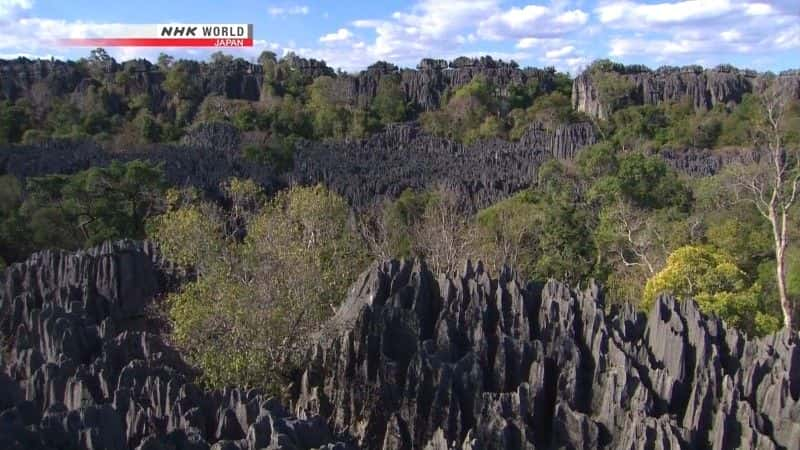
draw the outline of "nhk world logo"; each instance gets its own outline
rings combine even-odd
[[[135,25],[122,25],[110,29],[106,26],[101,29],[93,29],[89,26],[82,30],[80,36],[70,36],[59,40],[60,44],[66,46],[89,47],[253,47],[253,24],[137,24]]]

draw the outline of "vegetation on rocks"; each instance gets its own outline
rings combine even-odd
[[[190,193],[172,193],[175,200],[167,212],[150,221],[150,236],[159,243],[166,257],[174,261],[193,266],[197,271],[197,280],[187,284],[167,299],[177,343],[202,370],[204,379],[209,386],[255,386],[275,390],[311,336],[336,308],[365,262],[365,250],[350,224],[348,207],[341,198],[320,186],[285,190],[266,202],[261,191],[249,181],[233,179],[227,184],[231,209],[225,214],[214,205],[198,199]]]
[[[552,70],[520,72],[516,67],[491,60],[451,62],[453,72],[475,63],[470,80],[443,77],[441,90],[412,89],[412,73],[381,62],[359,75],[336,74],[324,62],[264,53],[257,65],[216,53],[208,63],[176,61],[166,55],[145,71],[115,62],[99,50],[72,68],[84,82],[78,91],[51,95],[42,79],[26,87],[26,94],[0,101],[0,143],[41,145],[51,139],[94,139],[122,154],[140,146],[182,140],[168,151],[182,152],[206,145],[229,167],[255,167],[246,178],[213,179],[214,192],[165,183],[165,166],[137,160],[23,179],[10,174],[0,176],[0,248],[3,264],[21,261],[33,251],[46,248],[76,249],[123,237],[153,239],[168,260],[188,269],[195,277],[166,298],[174,341],[201,371],[208,387],[262,387],[275,394],[322,323],[336,313],[349,287],[371,259],[423,257],[433,272],[454,273],[468,257],[495,275],[512,266],[518,278],[543,282],[552,277],[577,287],[594,278],[604,286],[606,305],[629,303],[646,310],[665,292],[681,300],[694,299],[703,312],[716,315],[750,335],[763,335],[792,325],[800,299],[800,252],[797,245],[800,115],[795,97],[780,104],[780,115],[765,110],[765,90],[742,92],[737,101],[718,102],[703,110],[689,94],[675,101],[645,102],[634,75],[645,73],[601,60],[586,71],[603,109],[600,115],[575,107],[570,77]],[[691,178],[672,168],[661,155],[673,149],[726,151],[732,146],[753,150],[752,164],[732,165],[707,178]],[[430,160],[471,172],[468,182],[405,158],[439,148]],[[371,166],[394,168],[378,180],[358,177]],[[360,194],[381,199],[365,207],[346,202]],[[274,171],[274,185],[254,181],[261,170]],[[462,200],[482,188],[495,190],[468,205]],[[301,158],[300,150],[319,152],[318,167]],[[586,129],[603,137],[564,138]],[[473,161],[472,167],[445,164],[456,158]],[[406,142],[413,142],[423,151],[404,153]],[[355,160],[339,167],[333,153]],[[399,149],[394,154],[378,153],[376,145]],[[188,171],[207,163],[197,156]],[[481,160],[472,156],[493,144]]]
[[[71,175],[52,175],[30,178],[24,187],[15,177],[7,175],[0,177],[0,244],[3,259],[11,262],[20,260],[35,249],[48,248],[75,249],[95,245],[107,240],[125,237],[142,238],[146,235],[144,226],[148,218],[159,213],[162,208],[164,184],[162,169],[150,163],[139,161],[133,161],[125,164],[116,162],[107,167],[96,167]]]

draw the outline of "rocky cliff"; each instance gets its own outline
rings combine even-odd
[[[430,135],[415,124],[402,124],[390,127],[384,132],[359,141],[318,143],[302,148],[295,159],[295,169],[288,175],[292,183],[309,184],[321,182],[344,196],[356,207],[366,206],[383,198],[394,198],[407,188],[418,189],[431,188],[440,183],[456,192],[463,205],[472,210],[490,205],[530,185],[535,178],[536,170],[543,161],[551,158],[570,159],[583,147],[595,143],[597,138],[590,123],[569,124],[551,131],[536,125],[532,126],[517,143],[496,139],[465,145]]]
[[[391,76],[398,78],[408,103],[418,110],[430,110],[439,108],[445,95],[468,83],[476,76],[481,76],[498,88],[501,94],[506,92],[507,88],[513,84],[523,85],[534,80],[543,92],[549,92],[555,89],[556,73],[553,69],[521,68],[514,62],[506,62],[486,56],[481,58],[460,57],[452,61],[428,59],[423,59],[415,69],[400,69],[392,64],[380,62],[357,74],[343,77],[340,81],[344,95],[353,104],[364,106],[368,105],[377,93],[377,87],[382,77]]]
[[[174,185],[192,185],[214,194],[218,193],[220,183],[230,177],[251,178],[271,192],[290,183],[311,184],[322,183],[347,198],[353,206],[362,207],[385,198],[393,198],[407,188],[426,188],[442,183],[453,188],[466,208],[471,210],[488,205],[530,185],[537,167],[547,158],[571,158],[582,148],[595,142],[596,136],[590,123],[572,124],[552,130],[533,125],[518,143],[496,140],[484,141],[468,146],[429,135],[414,123],[395,125],[364,140],[298,143],[294,158],[294,167],[289,173],[279,174],[269,167],[244,159],[239,153],[239,135],[235,127],[219,123],[198,126],[190,132],[179,146],[161,145],[145,149],[132,149],[123,153],[111,153],[92,143],[82,142],[53,142],[37,145],[0,148],[0,174],[11,174],[21,178],[56,173],[73,173],[90,167],[107,165],[113,160],[142,159],[162,163],[168,182]]]
[[[479,264],[458,274],[436,276],[418,262],[388,262],[375,265],[362,275],[312,351],[296,395],[297,417],[324,415],[334,430],[352,434],[363,449],[522,449],[545,448],[590,449],[602,448],[629,449],[729,448],[800,449],[800,349],[796,337],[783,333],[751,341],[715,318],[702,316],[694,302],[661,297],[646,316],[628,306],[605,311],[601,291],[594,285],[579,291],[554,281],[541,285],[524,283],[507,270],[492,279]]]
[[[547,93],[555,88],[556,73],[554,69],[519,68],[516,63],[509,63],[489,57],[475,58],[461,57],[449,62],[444,60],[422,60],[416,69],[401,69],[389,63],[379,62],[356,74],[338,74],[323,62],[290,55],[282,60],[288,70],[296,71],[307,80],[323,75],[334,77],[338,91],[336,95],[353,105],[364,106],[369,105],[376,94],[381,77],[390,76],[399,79],[407,102],[415,109],[426,110],[438,108],[445,94],[469,82],[474,77],[479,75],[491,82],[503,93],[511,83],[523,84],[530,80],[536,80],[540,89]],[[128,97],[144,94],[150,96],[153,113],[159,113],[168,110],[169,96],[162,86],[166,76],[158,67],[145,60],[133,60],[120,63],[111,60],[90,72],[87,64],[54,60],[32,60],[20,58],[15,60],[0,60],[0,99],[16,100],[25,97],[36,102],[48,98],[71,96],[80,98],[91,85],[99,81],[108,86],[116,86]],[[262,66],[239,58],[211,63],[189,62],[184,65],[198,97],[213,95],[255,101],[261,98],[263,84],[276,74],[266,76]]]
[[[747,448],[796,450],[800,447],[800,345],[784,333],[753,341],[698,311],[695,304],[661,297],[647,316],[627,306],[605,311],[601,291],[591,283],[586,290],[575,290],[552,280],[546,284],[524,283],[507,270],[492,279],[479,264],[466,266],[462,273],[435,276],[420,262],[379,262],[363,273],[308,353],[307,364],[290,389],[290,409],[254,390],[206,391],[192,382],[196,374],[164,339],[161,320],[148,310],[186,275],[163,261],[149,244],[121,241],[73,254],[45,251],[7,269],[0,277],[0,333],[5,343],[0,374],[0,447],[11,449],[253,450],[258,449],[518,449],[529,448],[616,449]]]
[[[632,91],[627,99],[627,104],[637,105],[687,102],[699,110],[708,110],[717,105],[726,105],[739,103],[744,95],[760,88],[760,74],[754,71],[741,70],[728,66],[721,66],[711,69],[704,69],[698,66],[678,67],[664,67],[654,71],[642,66],[627,66],[615,65],[612,70],[630,83]],[[574,109],[602,119],[607,118],[608,108],[601,100],[598,85],[598,78],[603,76],[603,72],[587,70],[573,80],[572,101]],[[779,75],[778,82],[796,98],[800,98],[800,71],[787,71]]]
[[[754,149],[740,148],[728,148],[715,150],[707,149],[673,149],[665,148],[659,150],[656,154],[665,160],[670,167],[681,173],[697,177],[712,176],[718,173],[726,166],[734,164],[751,164],[759,161],[761,154]]]
[[[162,260],[151,245],[122,240],[74,254],[48,251],[35,254],[26,262],[10,266],[0,277],[0,334],[5,345],[0,374],[0,449],[51,450],[89,449],[188,450],[229,449],[268,449],[348,448],[343,442],[336,445],[323,417],[300,420],[290,416],[278,401],[253,390],[233,389],[206,391],[192,383],[196,373],[182,361],[181,355],[165,342],[158,317],[149,312],[155,301],[184,276]]]

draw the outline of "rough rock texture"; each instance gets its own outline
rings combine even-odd
[[[761,153],[752,149],[738,148],[731,148],[715,150],[705,149],[687,149],[677,150],[665,148],[658,151],[657,155],[663,158],[668,165],[679,172],[692,176],[711,176],[717,174],[726,166],[733,164],[749,164],[759,162]]]
[[[511,84],[524,84],[534,79],[543,93],[555,90],[556,76],[554,69],[520,68],[516,63],[497,60],[487,56],[479,58],[460,57],[452,61],[424,59],[413,69],[401,69],[391,63],[379,62],[356,74],[338,74],[322,61],[289,55],[284,60],[286,65],[309,80],[322,75],[334,77],[338,97],[353,105],[367,106],[375,96],[380,79],[388,75],[399,79],[406,101],[418,111],[438,108],[446,94],[469,82],[476,76],[482,76],[504,93]],[[742,96],[757,87],[758,73],[727,66],[705,69],[699,66],[659,68],[655,72],[641,65],[616,68],[637,87],[631,101],[637,104],[655,104],[686,99],[698,109],[706,109],[718,104],[740,101]],[[48,97],[71,95],[77,103],[92,84],[87,67],[72,61],[15,59],[0,61],[0,99],[30,98],[34,104]],[[211,62],[188,62],[185,66],[198,97],[213,95],[232,99],[257,100],[261,98],[265,76],[262,66],[240,59]],[[156,66],[145,60],[134,60],[118,63],[112,60],[90,75],[107,83],[116,83],[118,73],[125,73],[125,82],[121,87],[126,96],[149,95],[153,112],[175,114],[168,94],[163,88],[164,74]],[[590,73],[586,72],[575,78],[572,95],[574,108],[594,116],[603,117],[605,113]],[[800,72],[788,71],[781,74],[781,83],[800,97]],[[109,104],[114,105],[118,99],[112,97]]]
[[[322,75],[335,77],[339,97],[354,105],[367,106],[377,93],[378,84],[384,75],[399,78],[407,102],[421,111],[437,108],[445,94],[469,82],[474,76],[481,75],[504,91],[512,83],[525,83],[529,80],[537,80],[541,89],[547,92],[555,88],[555,71],[551,69],[519,68],[516,63],[509,63],[487,57],[477,58],[458,58],[450,62],[442,60],[422,60],[416,69],[401,69],[391,64],[379,62],[356,74],[338,74],[323,62],[291,55],[285,58],[286,64],[309,80]],[[86,68],[76,63],[53,60],[32,60],[20,58],[15,60],[0,60],[0,99],[37,98],[47,93],[51,96],[71,95],[78,101],[92,83]],[[229,99],[260,100],[265,77],[262,66],[239,59],[214,63],[191,62],[185,65],[198,96],[218,95]],[[117,73],[126,73],[126,81],[122,87],[126,95],[148,94],[152,102],[151,107],[157,114],[170,109],[170,96],[163,88],[164,75],[156,66],[145,60],[133,60],[120,63],[109,61],[94,77],[109,83],[115,82]]]
[[[479,58],[461,57],[449,62],[444,60],[423,59],[415,69],[400,69],[392,64],[381,62],[374,64],[367,69],[354,75],[341,77],[339,84],[342,96],[352,104],[363,106],[368,105],[376,95],[379,82],[382,77],[391,76],[399,80],[407,102],[418,110],[429,110],[438,108],[446,94],[468,83],[476,76],[481,76],[499,88],[502,94],[511,84],[524,84],[534,79],[545,93],[555,89],[555,73],[554,69],[519,68],[516,63],[493,59],[487,56]]]
[[[300,142],[294,158],[294,169],[288,174],[277,174],[272,168],[254,163],[241,157],[238,152],[239,134],[233,126],[223,123],[201,124],[188,132],[180,146],[162,145],[143,150],[131,150],[124,153],[111,153],[91,143],[50,142],[40,145],[0,148],[0,174],[10,174],[23,178],[53,173],[73,173],[90,167],[107,165],[113,160],[143,159],[163,163],[167,181],[174,185],[192,185],[217,195],[220,183],[231,177],[251,178],[271,192],[290,183],[312,184],[323,183],[347,198],[355,207],[365,206],[383,198],[397,196],[406,188],[421,188],[443,183],[455,189],[466,209],[474,209],[498,200],[528,186],[542,161],[549,158],[571,158],[583,147],[597,141],[592,125],[588,123],[573,124],[550,131],[533,125],[518,143],[492,139],[468,146],[429,135],[412,123],[395,125],[364,140],[332,142]]]
[[[0,449],[79,449],[198,450],[289,449],[328,448],[347,449],[342,442],[333,447],[333,437],[323,418],[314,416],[304,420],[293,418],[275,399],[267,398],[256,391],[235,389],[205,392],[191,382],[196,374],[184,363],[180,355],[161,339],[159,323],[146,313],[153,299],[174,287],[183,275],[162,261],[150,244],[122,240],[74,254],[48,251],[37,253],[24,263],[12,265],[0,277],[0,333],[10,348],[0,372]]]
[[[162,164],[167,182],[176,186],[192,185],[213,194],[218,194],[220,183],[231,177],[251,178],[271,192],[283,185],[271,168],[241,158],[236,151],[225,145],[213,145],[239,141],[238,131],[224,124],[212,124],[212,127],[202,126],[190,131],[186,138],[191,145],[160,145],[138,149],[131,149],[121,153],[110,152],[91,142],[50,141],[42,144],[4,147],[0,149],[0,174],[11,174],[21,179],[55,173],[71,174],[96,166],[105,166],[114,161],[146,160]],[[207,136],[210,127],[221,133],[215,138]]]
[[[627,101],[631,104],[656,104],[687,101],[698,110],[707,110],[719,104],[724,105],[739,103],[745,94],[760,89],[759,74],[753,71],[741,70],[727,66],[722,66],[712,69],[704,69],[698,66],[692,66],[680,68],[666,67],[654,71],[642,66],[621,67],[618,73],[631,82],[635,90]],[[572,96],[573,108],[598,118],[606,119],[608,106],[602,104],[595,80],[590,70],[574,78]],[[781,74],[778,81],[796,98],[800,98],[800,73],[796,71],[788,71]]]
[[[725,449],[729,448],[800,449],[800,344],[785,332],[751,341],[716,319],[701,315],[694,302],[661,297],[647,316],[627,306],[607,314],[598,288],[592,284],[582,292],[551,280],[545,286],[520,282],[509,270],[492,279],[478,266],[467,265],[463,273],[436,277],[420,263],[395,261],[377,264],[361,276],[311,352],[296,394],[295,411],[298,417],[326,416],[333,430],[353,435],[364,449],[521,449],[526,448],[613,449]]]
[[[79,100],[92,82],[86,67],[72,61],[46,60],[31,60],[24,58],[13,60],[0,60],[0,98],[15,100],[22,97],[36,99],[46,93],[51,96],[73,95],[73,100]],[[190,62],[187,69],[191,76],[191,80],[197,87],[199,96],[219,95],[234,99],[259,100],[263,78],[261,67],[240,59],[216,64]],[[112,60],[90,76],[109,84],[115,83],[118,74],[125,73],[125,81],[121,87],[127,97],[147,93],[151,99],[151,106],[155,112],[162,112],[167,109],[170,96],[162,87],[165,77],[158,67],[145,60],[134,60],[118,63]],[[112,110],[115,114],[120,110]],[[114,104],[114,97],[110,103]]]
[[[468,209],[482,208],[530,185],[540,164],[550,158],[571,159],[582,147],[596,143],[596,136],[591,123],[580,123],[549,130],[533,125],[517,143],[496,139],[465,145],[429,135],[415,124],[402,124],[389,127],[386,131],[359,141],[318,143],[302,148],[296,157],[294,170],[288,175],[291,183],[310,184],[321,182],[343,195],[356,207],[364,206],[383,198],[394,198],[407,188],[419,189],[442,184],[452,189]]]

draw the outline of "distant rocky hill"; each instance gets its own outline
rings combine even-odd
[[[430,135],[415,124],[399,124],[363,140],[348,142],[323,142],[302,147],[297,156],[294,169],[289,175],[290,182],[304,184],[323,183],[347,198],[356,207],[366,206],[384,198],[393,199],[406,189],[424,189],[443,185],[457,194],[463,205],[472,210],[485,207],[529,186],[534,182],[537,168],[548,159],[571,159],[585,146],[594,144],[597,138],[591,123],[577,123],[549,130],[537,125],[532,125],[517,143],[496,139],[481,141],[471,145],[466,145]]]
[[[474,58],[461,57],[452,61],[423,59],[415,69],[401,69],[389,63],[379,62],[356,74],[338,74],[323,62],[290,55],[284,59],[289,69],[311,79],[325,74],[335,78],[337,96],[356,106],[366,106],[375,97],[380,79],[386,75],[399,76],[406,102],[418,110],[438,109],[445,94],[467,83],[479,74],[503,91],[512,83],[523,84],[534,78],[543,92],[553,91],[556,73],[554,69],[519,68],[517,64],[495,60],[490,57]],[[89,76],[86,66],[72,61],[19,59],[15,60],[0,60],[0,100],[47,95],[53,97],[82,96],[94,82]],[[215,63],[191,62],[188,66],[192,82],[199,87],[198,96],[220,95],[227,98],[256,101],[261,99],[264,78],[263,66],[241,59]],[[92,74],[110,86],[123,80],[124,95],[131,97],[145,93],[150,96],[155,114],[168,108],[169,96],[162,87],[166,76],[157,66],[145,60],[132,60],[121,63],[110,61],[102,69],[101,74]]]
[[[140,159],[162,163],[168,183],[177,186],[195,186],[215,196],[219,194],[220,183],[231,177],[251,178],[271,193],[293,183],[305,185],[322,183],[346,198],[350,204],[358,208],[396,197],[406,189],[425,189],[443,185],[457,194],[466,210],[475,210],[489,205],[529,186],[534,181],[537,168],[548,159],[571,160],[586,146],[594,144],[599,138],[592,123],[580,123],[549,129],[533,124],[517,143],[495,139],[466,145],[430,135],[414,123],[396,124],[363,140],[314,142],[304,141],[298,143],[294,158],[294,166],[288,173],[278,173],[271,167],[255,163],[241,157],[239,132],[232,126],[221,122],[197,127],[177,145],[162,144],[121,152],[110,152],[91,142],[50,141],[42,144],[0,147],[0,174],[9,174],[24,178],[54,173],[74,173],[95,166],[105,166],[116,160],[125,161]],[[658,153],[676,170],[692,176],[708,176],[719,172],[726,164],[756,161],[758,153],[745,149],[731,149],[724,151],[677,149],[663,149]]]
[[[746,93],[758,91],[761,85],[762,74],[749,70],[742,70],[729,66],[720,66],[715,68],[705,69],[699,66],[677,67],[665,67],[653,70],[643,66],[628,66],[616,65],[613,70],[632,83],[634,90],[627,102],[634,105],[688,102],[698,110],[708,110],[717,105],[738,104]],[[574,109],[602,119],[606,118],[608,105],[603,105],[598,91],[597,78],[591,71],[586,71],[576,77],[573,82],[572,101]],[[777,80],[789,94],[796,98],[800,98],[800,70],[780,73]]]
[[[218,192],[220,183],[230,177],[251,178],[271,192],[289,184],[297,183],[305,185],[323,183],[345,197],[354,207],[365,207],[386,198],[394,198],[407,188],[422,189],[444,184],[456,192],[465,208],[473,210],[504,198],[530,185],[540,163],[549,158],[572,158],[582,147],[595,143],[597,138],[590,123],[573,124],[550,130],[533,125],[519,142],[492,140],[465,145],[432,136],[413,123],[395,125],[364,140],[319,142],[302,141],[298,143],[294,158],[294,169],[282,175],[271,168],[245,159],[239,154],[239,132],[231,125],[217,123],[199,127],[185,137],[182,145],[157,145],[150,148],[119,153],[109,152],[92,143],[53,142],[37,145],[0,148],[0,174],[10,174],[23,178],[53,173],[73,173],[93,166],[110,164],[112,160],[142,159],[163,163],[167,181],[174,185],[192,185],[214,194]]]
[[[415,109],[423,111],[439,108],[445,95],[480,75],[503,92],[512,84],[524,84],[533,79],[544,93],[555,89],[556,75],[555,69],[521,68],[515,63],[496,60],[490,57],[472,58],[462,57],[452,60],[422,59],[415,69],[404,69],[385,62],[379,62],[356,74],[338,74],[322,61],[290,55],[284,58],[289,68],[309,78],[325,75],[334,77],[337,95],[356,107],[368,105],[376,95],[380,79],[386,75],[399,76],[406,102]],[[705,68],[698,66],[650,68],[638,65],[625,66],[618,64],[612,68],[634,84],[636,90],[629,100],[633,104],[655,104],[687,100],[698,109],[708,109],[718,104],[739,103],[743,95],[758,88],[760,73],[728,66]],[[96,82],[89,77],[86,66],[73,61],[19,59],[13,60],[0,60],[0,99],[75,96],[80,97]],[[214,63],[192,62],[188,65],[192,81],[199,87],[199,97],[215,95],[231,99],[260,100],[265,77],[262,65],[240,59],[233,59]],[[91,75],[110,85],[121,82],[125,95],[131,97],[145,93],[150,96],[155,114],[168,108],[169,97],[162,86],[166,75],[157,66],[145,60],[133,60],[120,63],[109,61],[102,69],[102,73]],[[604,112],[591,71],[585,71],[574,78],[572,93],[573,106],[575,110],[603,118]],[[800,98],[800,72],[795,70],[779,73],[779,79],[795,97]]]
[[[467,265],[461,273],[436,276],[420,262],[381,262],[364,272],[318,338],[289,393],[293,400],[288,408],[254,390],[205,391],[192,382],[196,374],[164,339],[158,317],[148,312],[152,305],[186,276],[161,259],[150,244],[122,240],[77,253],[42,252],[0,274],[0,335],[8,346],[0,362],[0,448],[13,449],[253,450],[258,449],[529,449],[536,448],[615,449],[746,448],[797,450],[800,446],[800,346],[795,338],[783,333],[752,341],[717,320],[703,316],[694,304],[662,296],[647,316],[628,307],[605,311],[601,292],[591,282],[586,290],[575,290],[553,280],[544,285],[522,282],[509,270],[491,278],[480,265]]]

